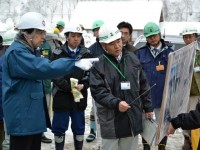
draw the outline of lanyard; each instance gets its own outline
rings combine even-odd
[[[110,63],[120,74],[124,79],[125,81],[126,79],[125,73],[126,69],[126,61],[124,57],[124,75],[115,64],[105,55],[103,53],[103,55]]]

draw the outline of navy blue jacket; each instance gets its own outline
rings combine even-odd
[[[167,68],[168,58],[169,53],[173,51],[172,47],[170,45],[166,45],[163,40],[161,40],[162,44],[162,51],[154,58],[150,50],[150,45],[148,45],[148,44],[143,47],[142,47],[136,51],[136,55],[137,55],[140,61],[147,76],[150,86],[152,86],[155,84],[157,85],[153,87],[151,91],[152,104],[154,108],[159,108],[161,107],[163,91],[164,89],[165,80],[166,72]],[[157,71],[155,67],[159,65],[164,65],[164,70],[160,71]]]
[[[89,49],[91,53],[92,57],[95,57],[93,58],[98,57],[101,55],[105,52],[101,45],[102,44],[100,44],[98,39],[96,39],[96,42],[89,47]]]

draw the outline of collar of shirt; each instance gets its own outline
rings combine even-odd
[[[122,57],[122,51],[117,58],[116,56],[117,61],[120,62]]]
[[[72,52],[76,53],[78,49],[78,47],[74,49],[73,49],[68,46],[68,49]]]
[[[159,47],[152,47],[154,46],[150,45],[150,50],[153,56],[155,57],[161,52],[162,48],[162,43],[160,42],[158,46]]]
[[[161,41],[158,46],[159,47],[154,47],[151,45],[150,44],[150,49],[153,50],[158,49],[156,50],[161,51],[162,45]]]

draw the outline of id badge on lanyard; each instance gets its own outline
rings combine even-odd
[[[130,90],[131,89],[130,82],[131,81],[124,81],[126,82],[121,82],[121,90]]]

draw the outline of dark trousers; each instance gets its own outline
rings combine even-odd
[[[70,116],[71,118],[71,128],[74,135],[84,135],[85,127],[85,115],[84,111],[77,111],[71,110],[73,111],[57,112],[54,111],[54,114],[52,124],[52,132],[57,136],[63,136],[68,129],[69,124],[70,120]]]
[[[2,144],[5,136],[4,131],[4,126],[3,122],[0,122],[0,150],[4,149],[2,148]]]
[[[10,136],[10,150],[41,150],[41,139],[42,133],[40,134],[31,135],[23,136]]]

